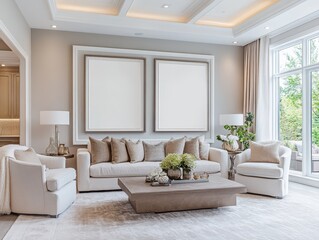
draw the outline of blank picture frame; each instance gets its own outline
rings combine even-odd
[[[155,132],[170,132],[188,131],[205,132],[209,130],[210,114],[209,108],[210,106],[210,67],[208,62],[198,62],[177,60],[155,59]]]
[[[134,58],[102,56],[93,56],[85,55],[85,107],[85,130],[88,132],[141,132],[145,131],[145,59],[141,58]]]

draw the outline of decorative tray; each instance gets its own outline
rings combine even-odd
[[[188,179],[190,180],[185,179],[179,180],[171,180],[171,184],[179,184],[194,183],[198,183],[209,182],[209,179],[205,178],[200,178],[202,179],[196,179],[198,180],[192,179]]]
[[[170,186],[170,182],[162,184],[158,182],[151,182],[151,186],[155,187],[158,186]]]

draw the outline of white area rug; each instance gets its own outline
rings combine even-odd
[[[290,194],[285,199],[277,199],[247,194],[239,196],[237,206],[214,209],[187,211],[156,214],[152,213],[146,214],[136,214],[129,203],[127,197],[124,192],[109,192],[87,193],[78,194],[75,204],[57,219],[41,216],[20,215],[4,239],[68,239],[77,240],[84,239],[131,240],[135,239],[144,240],[162,239],[183,240],[193,239],[206,240],[218,239],[229,240],[235,239],[256,240],[283,240],[287,239],[300,240],[312,240],[319,239],[319,189],[309,187],[297,184],[291,184]]]

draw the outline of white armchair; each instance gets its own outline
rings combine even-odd
[[[28,214],[42,214],[56,217],[65,210],[75,201],[76,195],[76,174],[74,169],[70,168],[65,168],[65,157],[53,157],[38,155],[43,165],[30,163],[17,160],[11,157],[9,161],[10,173],[11,210],[15,213]]]
[[[242,153],[236,156],[235,164],[236,170],[235,181],[244,184],[247,188],[247,192],[271,196],[281,198],[288,194],[288,184],[289,170],[291,158],[291,149],[283,146],[280,146],[279,150],[280,162],[279,164],[275,163],[255,162],[249,162],[251,155],[251,151],[249,148]]]

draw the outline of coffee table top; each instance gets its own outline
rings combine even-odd
[[[246,192],[246,187],[239,183],[217,176],[211,176],[209,182],[194,183],[180,184],[173,184],[169,186],[158,186],[154,187],[149,184],[145,182],[145,177],[137,177],[119,178],[118,181],[120,187],[124,191],[129,195],[134,196],[142,195],[144,196],[148,194],[158,194],[177,193],[190,192],[188,191],[195,192],[210,191],[218,193],[242,193]]]

